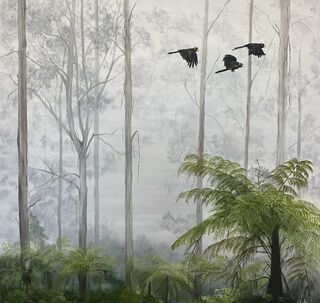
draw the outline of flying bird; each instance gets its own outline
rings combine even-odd
[[[232,50],[234,50],[247,47],[248,49],[249,56],[252,55],[256,55],[254,56],[260,57],[265,55],[264,51],[262,49],[265,45],[262,43],[251,43],[241,46],[237,47]]]
[[[219,73],[224,72],[229,70],[233,72],[237,69],[242,67],[243,65],[243,64],[238,62],[236,57],[232,55],[226,54],[228,55],[225,55],[222,61],[224,61],[225,69],[221,70],[220,70],[214,73]]]
[[[198,58],[197,54],[198,48],[196,47],[192,48],[184,49],[180,49],[176,51],[169,52],[168,54],[172,54],[179,53],[183,59],[187,61],[189,68],[197,66],[198,62]]]

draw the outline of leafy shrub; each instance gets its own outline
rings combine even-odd
[[[122,287],[117,289],[110,292],[99,290],[94,291],[90,290],[86,293],[84,297],[80,298],[78,294],[72,293],[66,293],[66,298],[69,298],[67,302],[88,303],[146,303],[159,303],[153,297],[149,296],[145,296],[136,292],[131,291],[124,287]]]
[[[50,291],[42,289],[32,289],[30,293],[29,297],[27,297],[25,291],[21,289],[15,289],[13,290],[1,290],[1,302],[6,303],[64,303],[71,302],[66,300],[61,292],[57,291]]]

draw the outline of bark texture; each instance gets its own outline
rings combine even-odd
[[[278,97],[278,131],[277,140],[276,163],[277,166],[285,162],[286,156],[286,132],[287,122],[288,100],[288,73],[289,75],[288,66],[289,31],[290,23],[290,0],[280,0],[280,29],[279,36],[280,40],[279,49],[279,74]],[[270,276],[267,291],[272,295],[274,300],[283,295],[283,289],[281,269],[281,250],[279,229],[277,226],[272,233],[271,246],[271,261]]]
[[[277,147],[276,165],[282,164],[285,160],[286,156],[286,134],[287,122],[288,100],[288,59],[289,37],[290,13],[290,0],[279,0],[280,6],[280,29],[279,36],[280,34],[279,57],[279,73],[278,96],[278,124]]]
[[[63,182],[62,178],[63,172],[63,130],[60,124],[59,125],[59,173],[58,194],[58,204],[57,209],[58,229],[58,245],[59,249],[61,249],[62,233],[62,189]],[[59,102],[59,119],[62,120],[62,104],[61,95],[61,91],[60,89]]]
[[[28,293],[31,284],[30,271],[30,265],[29,250],[30,246],[29,231],[28,208],[28,182],[27,178],[28,168],[28,131],[27,108],[27,69],[26,50],[27,46],[26,31],[26,0],[18,0],[18,51],[19,61],[18,84],[18,133],[17,137],[18,153],[18,188],[19,210],[19,228],[20,236],[21,258],[21,265],[23,273],[23,279]]]
[[[131,29],[130,22],[131,17],[129,0],[124,0],[124,41],[125,63],[125,80],[124,85],[125,107],[125,281],[128,288],[132,289],[133,285],[132,277],[133,271],[133,226],[132,203],[132,105],[133,107],[132,98],[132,77],[131,54],[132,47],[131,36]]]
[[[249,155],[250,133],[251,119],[251,101],[252,79],[252,57],[248,55],[247,79],[247,94],[246,115],[246,119],[245,140],[245,152],[244,167],[247,173],[248,169]],[[252,37],[253,17],[253,12],[254,0],[250,0],[249,17],[249,43],[253,42],[252,41]]]
[[[201,68],[200,91],[199,117],[199,122],[198,145],[198,154],[202,159],[204,152],[205,130],[205,107],[206,95],[207,73],[207,60],[208,38],[208,33],[209,35],[208,26],[209,0],[205,0],[204,12],[203,31],[202,51]],[[200,224],[203,219],[202,200],[200,199],[196,201],[196,224]],[[194,285],[195,291],[194,296],[196,299],[200,297],[201,293],[201,283],[199,277],[196,276],[194,280]],[[196,252],[198,256],[202,256],[202,240],[201,238],[196,247]],[[203,180],[200,176],[197,179],[197,188],[203,188]]]
[[[94,142],[94,227],[94,236],[95,244],[99,246],[100,238],[100,189],[99,158],[100,158],[99,151],[99,137],[95,135]],[[95,22],[96,34],[95,57],[95,83],[99,83],[99,64],[100,66],[99,57],[99,0],[95,0]],[[96,87],[95,91],[95,95],[94,120],[94,133],[98,135],[100,131],[99,128],[99,89],[100,88]]]
[[[281,249],[279,233],[279,229],[280,228],[276,227],[273,232],[272,236],[271,249],[271,263],[270,276],[267,291],[267,293],[271,294],[274,300],[277,300],[277,298],[284,296],[282,279],[281,264]]]

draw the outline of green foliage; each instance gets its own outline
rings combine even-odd
[[[148,266],[145,270],[141,272],[139,279],[139,284],[144,293],[148,293],[153,295],[156,299],[162,300],[169,295],[172,301],[178,302],[178,299],[182,297],[190,297],[193,291],[193,289],[189,282],[188,275],[183,265],[179,263],[169,263],[164,259],[157,256],[153,256],[149,259]]]
[[[215,295],[213,296],[204,297],[202,298],[204,302],[209,303],[239,303],[240,299],[240,294],[239,290],[235,289],[223,288],[225,289],[219,289]]]
[[[79,295],[74,293],[66,293],[66,297],[68,300],[68,302],[87,303],[117,302],[118,303],[159,303],[153,297],[149,296],[144,296],[144,295],[134,291],[131,291],[124,287],[121,287],[111,291],[96,290],[94,291],[90,290],[86,293],[84,297],[79,297]]]
[[[214,296],[207,296],[202,298],[204,302],[209,303],[272,303],[272,300],[270,296],[266,295],[261,296],[259,295],[254,295],[247,293],[240,293],[242,292],[236,289],[224,288],[223,289],[219,289]]]
[[[89,248],[85,251],[80,249],[75,249],[70,251],[64,259],[64,262],[61,274],[66,278],[71,278],[79,274],[86,274],[91,281],[98,283],[104,279],[107,275],[112,272],[114,261],[107,256],[103,254],[101,250],[94,248]]]
[[[48,239],[47,234],[46,236],[45,230],[41,225],[39,221],[35,215],[31,212],[29,212],[29,224],[30,236],[30,240],[36,248],[40,249],[40,248],[44,247],[46,242]]]
[[[65,303],[70,302],[65,299],[63,293],[58,291],[50,291],[38,288],[33,288],[28,296],[26,294],[24,290],[20,289],[9,290],[1,291],[1,302],[6,303],[36,303],[34,302],[41,303]]]
[[[264,288],[269,274],[268,264],[270,260],[270,246],[273,230],[278,227],[280,231],[283,255],[292,262],[283,265],[287,270],[287,282],[293,284],[302,279],[308,281],[300,284],[302,294],[315,285],[310,282],[314,276],[314,269],[319,263],[318,253],[319,249],[320,211],[312,203],[298,199],[296,189],[308,186],[308,178],[312,170],[311,162],[293,159],[275,168],[265,180],[250,180],[239,164],[217,157],[211,157],[207,155],[202,159],[195,155],[189,155],[178,170],[192,176],[202,176],[211,187],[205,188],[196,188],[181,194],[178,199],[183,199],[187,201],[200,199],[206,204],[212,207],[207,218],[184,234],[172,244],[173,249],[185,244],[191,249],[203,235],[214,235],[217,240],[206,248],[203,255],[210,260],[215,258],[220,253],[233,254],[224,271],[215,264],[211,264],[219,279],[219,272],[224,272],[226,278],[231,278],[232,284],[238,278],[237,287],[241,284],[255,292],[259,292]],[[243,283],[239,277],[245,276],[254,282],[253,284]],[[204,270],[202,276],[205,280],[212,276],[208,270]],[[296,269],[291,268],[295,262]],[[290,253],[284,253],[288,248]]]

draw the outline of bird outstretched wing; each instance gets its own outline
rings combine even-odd
[[[181,55],[183,59],[187,61],[189,67],[193,67],[197,65],[198,63],[198,57],[196,51],[195,51],[192,49],[183,49],[185,50],[180,50],[180,55]]]
[[[258,57],[264,56],[265,54],[263,50],[261,49],[263,48],[256,48],[252,49],[249,49],[249,55],[254,55]]]

